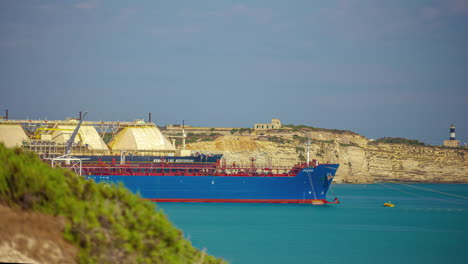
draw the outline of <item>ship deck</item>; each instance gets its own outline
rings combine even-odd
[[[100,162],[94,163],[83,164],[83,175],[110,175],[133,176],[238,176],[242,177],[245,176],[284,177],[294,177],[299,171],[308,166],[305,164],[298,164],[292,167],[288,166],[257,166],[221,165],[217,163],[202,162],[198,163],[142,163],[118,164]]]

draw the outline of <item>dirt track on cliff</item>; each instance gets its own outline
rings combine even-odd
[[[35,263],[60,263],[71,264],[76,263],[76,258],[78,249],[64,240],[62,231],[65,225],[65,219],[36,212],[24,211],[17,209],[13,209],[0,204],[0,262]]]

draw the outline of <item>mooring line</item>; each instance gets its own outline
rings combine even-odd
[[[468,197],[454,194],[444,192],[430,189],[425,188],[421,187],[414,186],[407,184],[395,182],[391,182],[393,183],[402,185],[411,187],[425,190],[439,193],[448,195],[462,198],[467,199],[468,199]]]
[[[412,195],[421,197],[429,199],[441,201],[446,202],[459,204],[468,205],[468,203],[459,202],[453,201],[442,199],[430,197],[422,195],[416,194],[402,190],[392,187],[386,185],[382,183],[378,183],[385,187],[395,190]]]

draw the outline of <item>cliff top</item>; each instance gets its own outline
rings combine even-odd
[[[314,126],[298,125],[288,124],[282,126],[290,128],[293,130],[291,131],[299,131],[304,132],[313,131],[330,132],[340,134],[347,134],[360,135],[350,130],[330,129],[322,128],[312,127]]]

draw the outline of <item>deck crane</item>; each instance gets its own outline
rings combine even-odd
[[[83,115],[75,129],[73,133],[67,142],[66,150],[65,152],[65,156],[70,156],[73,142],[74,142],[74,140],[77,135],[81,125],[83,122],[83,121],[87,114],[87,111],[85,111]]]
[[[87,111],[85,111],[84,114],[81,119],[70,138],[67,142],[66,150],[64,155],[51,159],[51,163],[52,167],[59,166],[61,166],[62,162],[63,162],[73,170],[79,175],[82,175],[82,160],[89,160],[87,159],[81,159],[74,157],[71,156],[71,151],[74,140],[75,139],[77,135],[84,118],[87,114]]]

